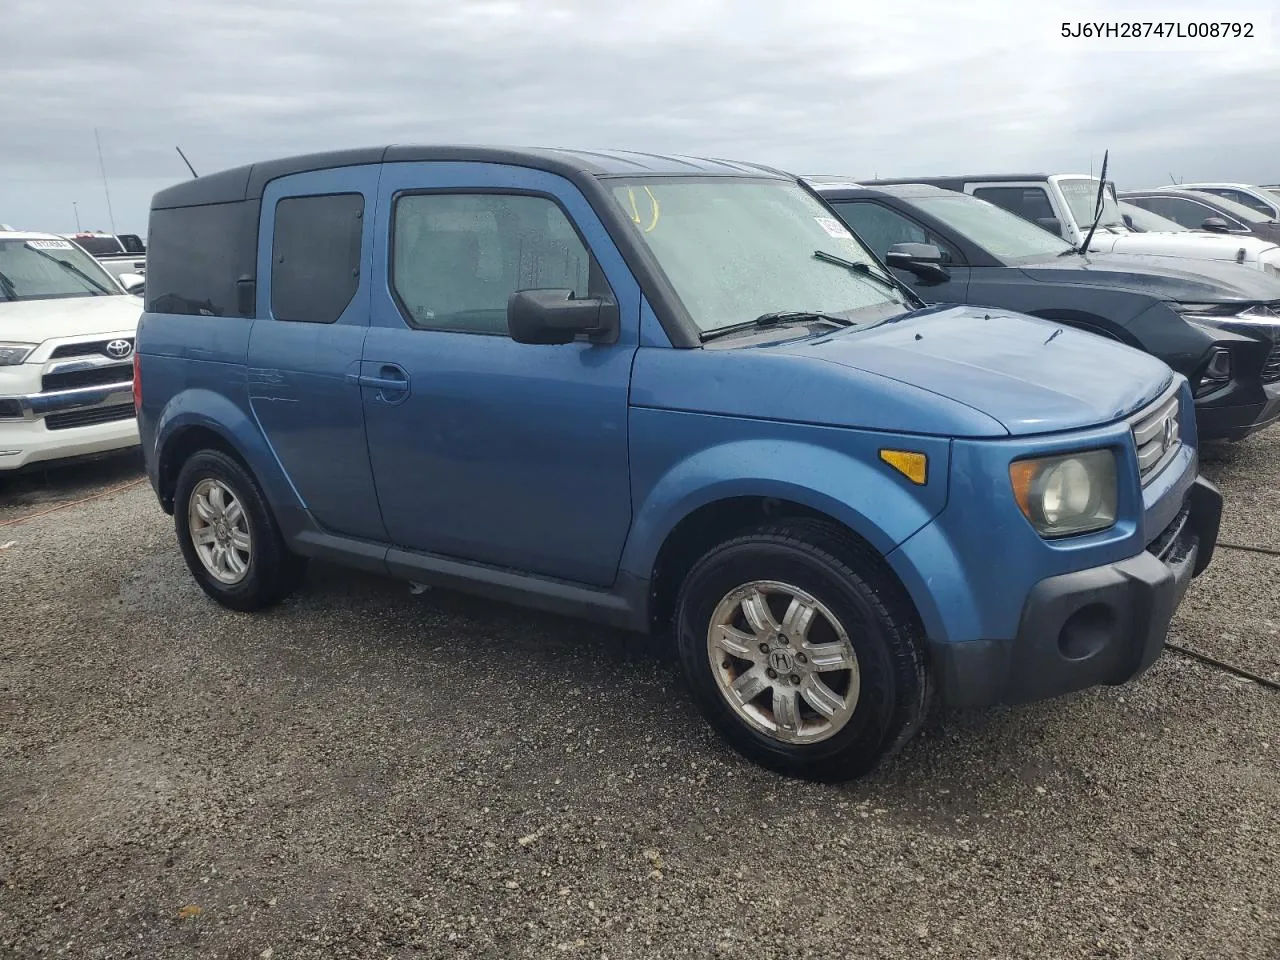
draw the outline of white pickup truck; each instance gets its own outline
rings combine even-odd
[[[132,390],[134,339],[143,304],[76,244],[53,234],[0,231],[0,474],[38,463],[99,454],[139,444]]]
[[[1029,174],[1001,175],[986,174],[969,176],[912,178],[888,180],[858,181],[864,184],[923,183],[966,193],[996,204],[1059,235],[1077,248],[1082,244],[1093,222],[1100,179],[1086,174]],[[1111,184],[1103,197],[1103,213],[1089,246],[1089,251],[1239,263],[1280,277],[1280,245],[1254,237],[1231,236],[1199,231],[1168,233],[1131,231],[1126,225]]]

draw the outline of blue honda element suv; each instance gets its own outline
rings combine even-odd
[[[913,735],[933,698],[969,706],[1032,700],[1135,678],[1158,657],[1174,608],[1215,549],[1222,497],[1199,475],[1193,403],[1186,381],[1152,356],[1054,323],[978,306],[925,308],[804,184],[776,170],[737,163],[625,153],[393,146],[273,160],[196,179],[159,192],[152,203],[146,309],[137,334],[136,404],[149,477],[193,576],[212,598],[235,611],[258,610],[288,595],[313,557],[641,631],[673,630],[688,685],[709,722],[747,757],[788,774],[830,780],[861,776]]]

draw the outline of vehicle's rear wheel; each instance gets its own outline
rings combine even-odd
[[[189,569],[203,590],[218,603],[235,610],[252,611],[277,603],[295,589],[305,570],[305,559],[289,551],[256,481],[237,460],[218,450],[203,450],[192,455],[183,465],[176,482],[174,518],[179,544]]]
[[[865,547],[835,527],[817,521],[795,520],[767,525],[715,547],[696,563],[684,582],[677,608],[677,641],[687,679],[706,718],[737,750],[756,762],[789,775],[828,781],[849,780],[866,774],[905,743],[918,730],[927,712],[932,690],[924,658],[924,641],[913,610],[901,589]]]

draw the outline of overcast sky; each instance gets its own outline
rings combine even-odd
[[[391,142],[453,142],[636,149],[762,161],[803,173],[899,176],[992,171],[1086,172],[1110,148],[1112,175],[1122,189],[1186,178],[1280,183],[1280,48],[1267,21],[1257,28],[1266,37],[1209,51],[1093,52],[1058,36],[1061,22],[1097,15],[1078,3],[987,0],[856,3],[801,0],[448,0],[121,0],[5,0],[0,75],[0,220],[26,229],[74,230],[74,200],[84,228],[109,229],[94,139],[99,128],[117,231],[144,232],[151,193],[188,175],[173,147],[180,144],[200,173],[295,152]],[[1106,4],[1111,18],[1159,20],[1188,7],[1138,0]],[[1232,7],[1257,18],[1257,4],[1231,2],[1211,7],[1218,20]]]

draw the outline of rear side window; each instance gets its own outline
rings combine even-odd
[[[392,250],[392,284],[407,321],[415,327],[478,333],[507,334],[507,300],[513,292],[528,289],[570,289],[578,297],[588,297],[592,264],[590,254],[560,207],[549,198],[529,195],[452,193],[404,195],[395,204]]]
[[[259,202],[254,200],[228,203],[152,210],[148,235],[146,306],[147,312],[212,316],[251,316],[251,310],[241,314],[237,306],[238,280],[252,280],[255,274]]]
[[[1008,210],[1033,222],[1055,216],[1046,192],[1042,187],[992,187],[974,189],[973,195]]]
[[[347,307],[358,288],[364,203],[361,193],[285,198],[277,203],[275,212],[271,280],[271,313],[276,320],[327,323],[335,322]]]

